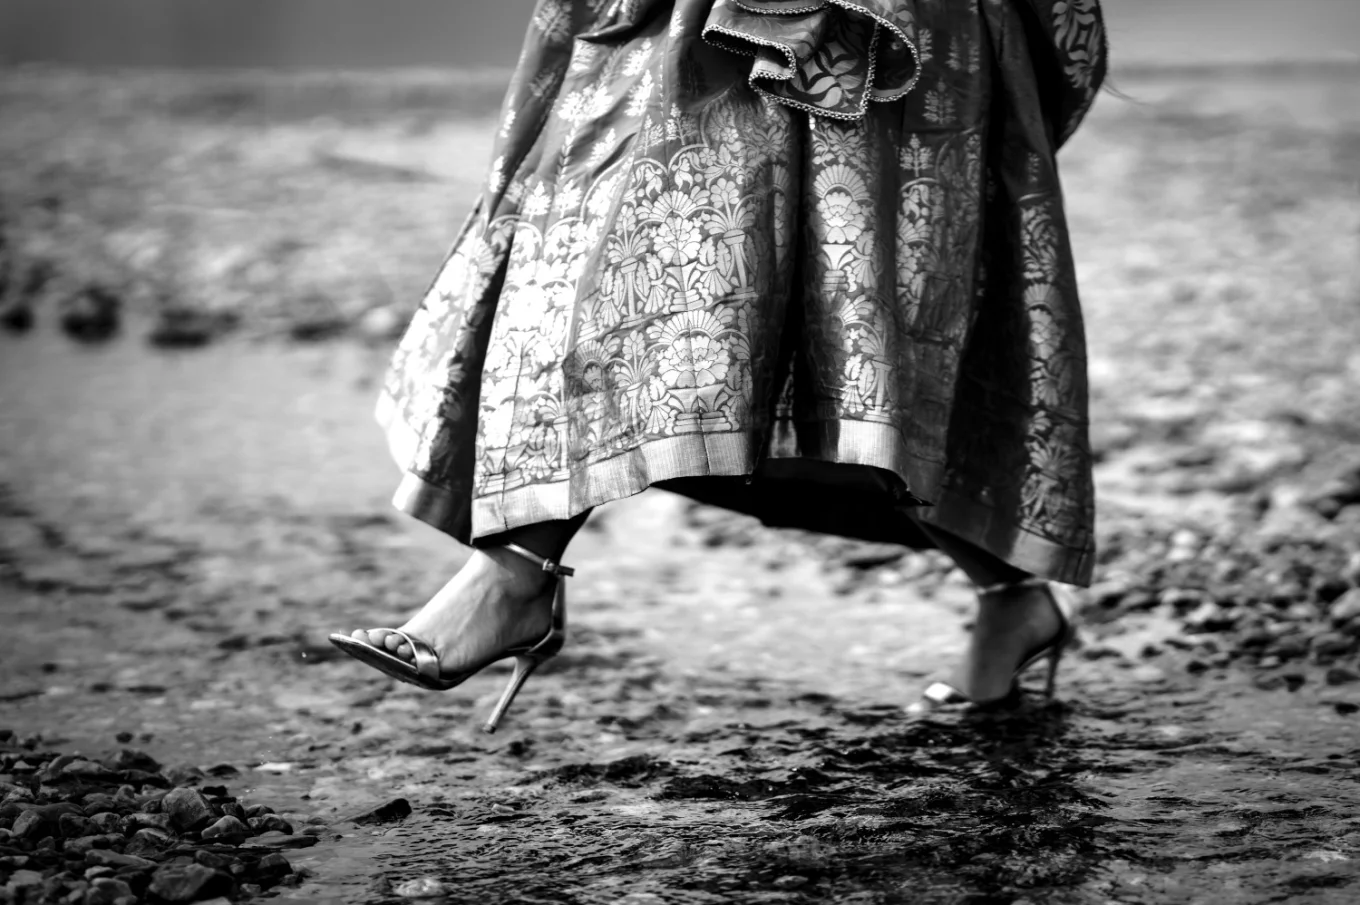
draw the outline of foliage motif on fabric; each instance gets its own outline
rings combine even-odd
[[[1095,0],[1029,0],[1052,28],[1052,53],[1072,66],[1059,124],[997,111],[992,91],[1007,90],[1010,105],[1039,110],[1034,70],[1024,58],[1001,52],[999,35],[1023,33],[1011,3],[956,4],[822,0],[648,0],[644,3],[542,0],[506,103],[485,193],[397,351],[383,396],[410,472],[461,512],[448,529],[464,536],[571,513],[668,477],[749,471],[761,455],[859,462],[894,472],[914,493],[943,502],[925,520],[987,510],[989,523],[1072,552],[1071,576],[1089,568],[1092,512],[1082,328],[1052,139],[1074,128],[1104,74],[1103,37]]]
[[[859,3],[836,0],[717,0],[704,27],[704,38],[715,45],[756,58],[750,73],[751,86],[782,103],[832,118],[855,119],[862,117],[870,101],[888,102],[906,95],[914,85],[920,68],[916,48],[916,22],[908,3],[871,0]]]

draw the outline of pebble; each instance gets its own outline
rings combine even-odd
[[[116,870],[130,869],[139,870],[149,870],[155,867],[155,862],[133,855],[122,854],[105,849],[93,848],[85,853],[84,860],[88,865],[112,867]]]
[[[174,837],[163,831],[151,828],[145,828],[136,831],[129,841],[125,850],[126,854],[140,856],[157,855],[170,848],[176,843]]]
[[[254,875],[258,878],[280,878],[293,873],[293,867],[285,856],[275,852],[266,855],[255,864]]]
[[[61,301],[59,318],[62,330],[72,338],[86,343],[100,342],[110,338],[119,330],[121,300],[109,290],[95,283],[84,287],[74,295]]]
[[[192,789],[178,788],[169,793],[161,802],[162,809],[169,817],[174,828],[182,832],[196,830],[212,822],[217,816],[202,794]]]
[[[124,881],[111,877],[104,877],[92,880],[85,897],[85,905],[112,905],[120,899],[134,896],[130,886]]]
[[[403,898],[431,898],[444,897],[449,895],[454,891],[450,886],[437,878],[429,877],[423,877],[405,881],[394,887],[393,894]]]
[[[8,885],[16,889],[21,889],[41,884],[44,878],[41,872],[30,870],[17,870],[10,876]]]
[[[117,813],[110,811],[98,811],[90,816],[91,823],[99,832],[107,834],[121,831],[121,823],[122,819]],[[102,807],[103,802],[97,804]]]
[[[1350,684],[1360,680],[1360,674],[1348,669],[1339,667],[1331,667],[1326,671],[1325,678],[1326,685],[1334,686]]]
[[[64,838],[75,838],[94,834],[98,830],[93,822],[85,816],[67,813],[60,816],[58,824],[60,835]]]
[[[362,825],[383,823],[403,819],[413,812],[410,804],[405,798],[398,798],[351,818],[350,822]]]
[[[149,890],[152,896],[166,903],[186,903],[226,895],[233,891],[234,882],[230,875],[199,864],[169,865],[158,868],[153,875]]]
[[[251,828],[236,817],[228,815],[221,818],[203,830],[200,837],[204,840],[215,839],[233,839],[238,840],[246,838],[251,835]]]
[[[1335,626],[1350,622],[1360,616],[1360,588],[1353,588],[1333,600],[1328,610],[1328,615]]]
[[[1355,646],[1355,639],[1344,634],[1336,633],[1328,633],[1313,639],[1312,648],[1315,653],[1325,656],[1337,656],[1344,655],[1352,651]]]
[[[274,814],[267,814],[255,817],[248,818],[249,828],[257,832],[278,832],[288,835],[292,835],[294,831],[293,826],[286,820]]]
[[[119,826],[124,834],[131,834],[140,829],[148,828],[166,831],[171,831],[171,819],[169,814],[137,812],[120,819]]]
[[[317,836],[305,835],[288,835],[270,832],[256,836],[248,840],[243,847],[275,849],[288,849],[309,847],[315,845],[318,841]]]
[[[405,311],[394,305],[374,307],[364,313],[359,320],[358,324],[360,331],[366,338],[378,340],[397,339],[409,321],[410,312]]]

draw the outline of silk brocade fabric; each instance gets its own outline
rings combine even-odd
[[[767,523],[924,546],[921,524],[939,527],[1045,578],[1089,582],[1095,544],[1084,335],[1055,155],[1086,113],[1104,77],[1106,48],[1096,0],[824,0],[540,0],[502,112],[485,189],[396,351],[377,411],[404,476],[396,505],[465,542],[578,512],[658,486],[762,517]]]

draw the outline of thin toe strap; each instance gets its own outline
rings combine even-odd
[[[424,677],[434,680],[439,680],[441,675],[438,656],[428,644],[420,639],[400,630],[394,629],[381,629],[402,638],[411,649],[415,668]]]

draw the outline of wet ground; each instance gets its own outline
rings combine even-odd
[[[4,674],[3,724],[49,749],[103,753],[120,748],[119,733],[164,762],[237,766],[232,792],[294,818],[323,817],[334,832],[290,859],[312,877],[283,896],[317,901],[385,902],[419,890],[459,901],[683,902],[1352,901],[1360,874],[1360,755],[1352,684],[1328,685],[1324,666],[1295,665],[1302,687],[1261,690],[1246,670],[1189,671],[1191,652],[1145,653],[1184,638],[1181,624],[1157,609],[1094,625],[1063,673],[1061,700],[1002,717],[908,719],[902,706],[959,645],[967,593],[950,575],[914,584],[874,560],[648,494],[607,511],[575,548],[571,647],[532,681],[500,735],[482,736],[475,727],[504,680],[499,672],[438,697],[389,683],[330,653],[326,630],[393,619],[456,562],[456,551],[387,511],[391,471],[363,417],[381,355],[352,347],[294,350],[234,347],[153,358],[131,343],[93,351],[37,336],[4,344],[7,377],[0,399],[7,442],[3,507],[6,607],[14,627],[0,642]],[[343,819],[392,797],[407,797],[416,813],[387,827],[351,827]]]
[[[570,647],[532,679],[497,736],[477,731],[506,678],[495,669],[442,696],[395,685],[334,654],[327,631],[394,622],[441,584],[461,552],[386,505],[396,475],[368,418],[385,343],[230,338],[187,352],[147,346],[157,313],[125,304],[121,339],[97,346],[68,341],[48,307],[29,334],[0,336],[0,585],[8,630],[0,635],[0,727],[16,732],[14,751],[107,754],[132,745],[169,766],[236,767],[229,793],[326,829],[317,845],[288,854],[304,881],[268,894],[305,902],[695,902],[1353,902],[1360,887],[1360,590],[1360,285],[1355,171],[1360,123],[1352,73],[1305,79],[1148,78],[1120,83],[1144,106],[1107,104],[1065,161],[1089,317],[1102,509],[1100,582],[1084,599],[1084,644],[1063,663],[1059,699],[1004,716],[910,720],[902,708],[961,648],[970,596],[940,558],[772,531],[656,492],[602,510],[572,548]],[[399,796],[412,803],[411,816],[376,826],[346,819]],[[287,298],[220,323],[287,323]]]

